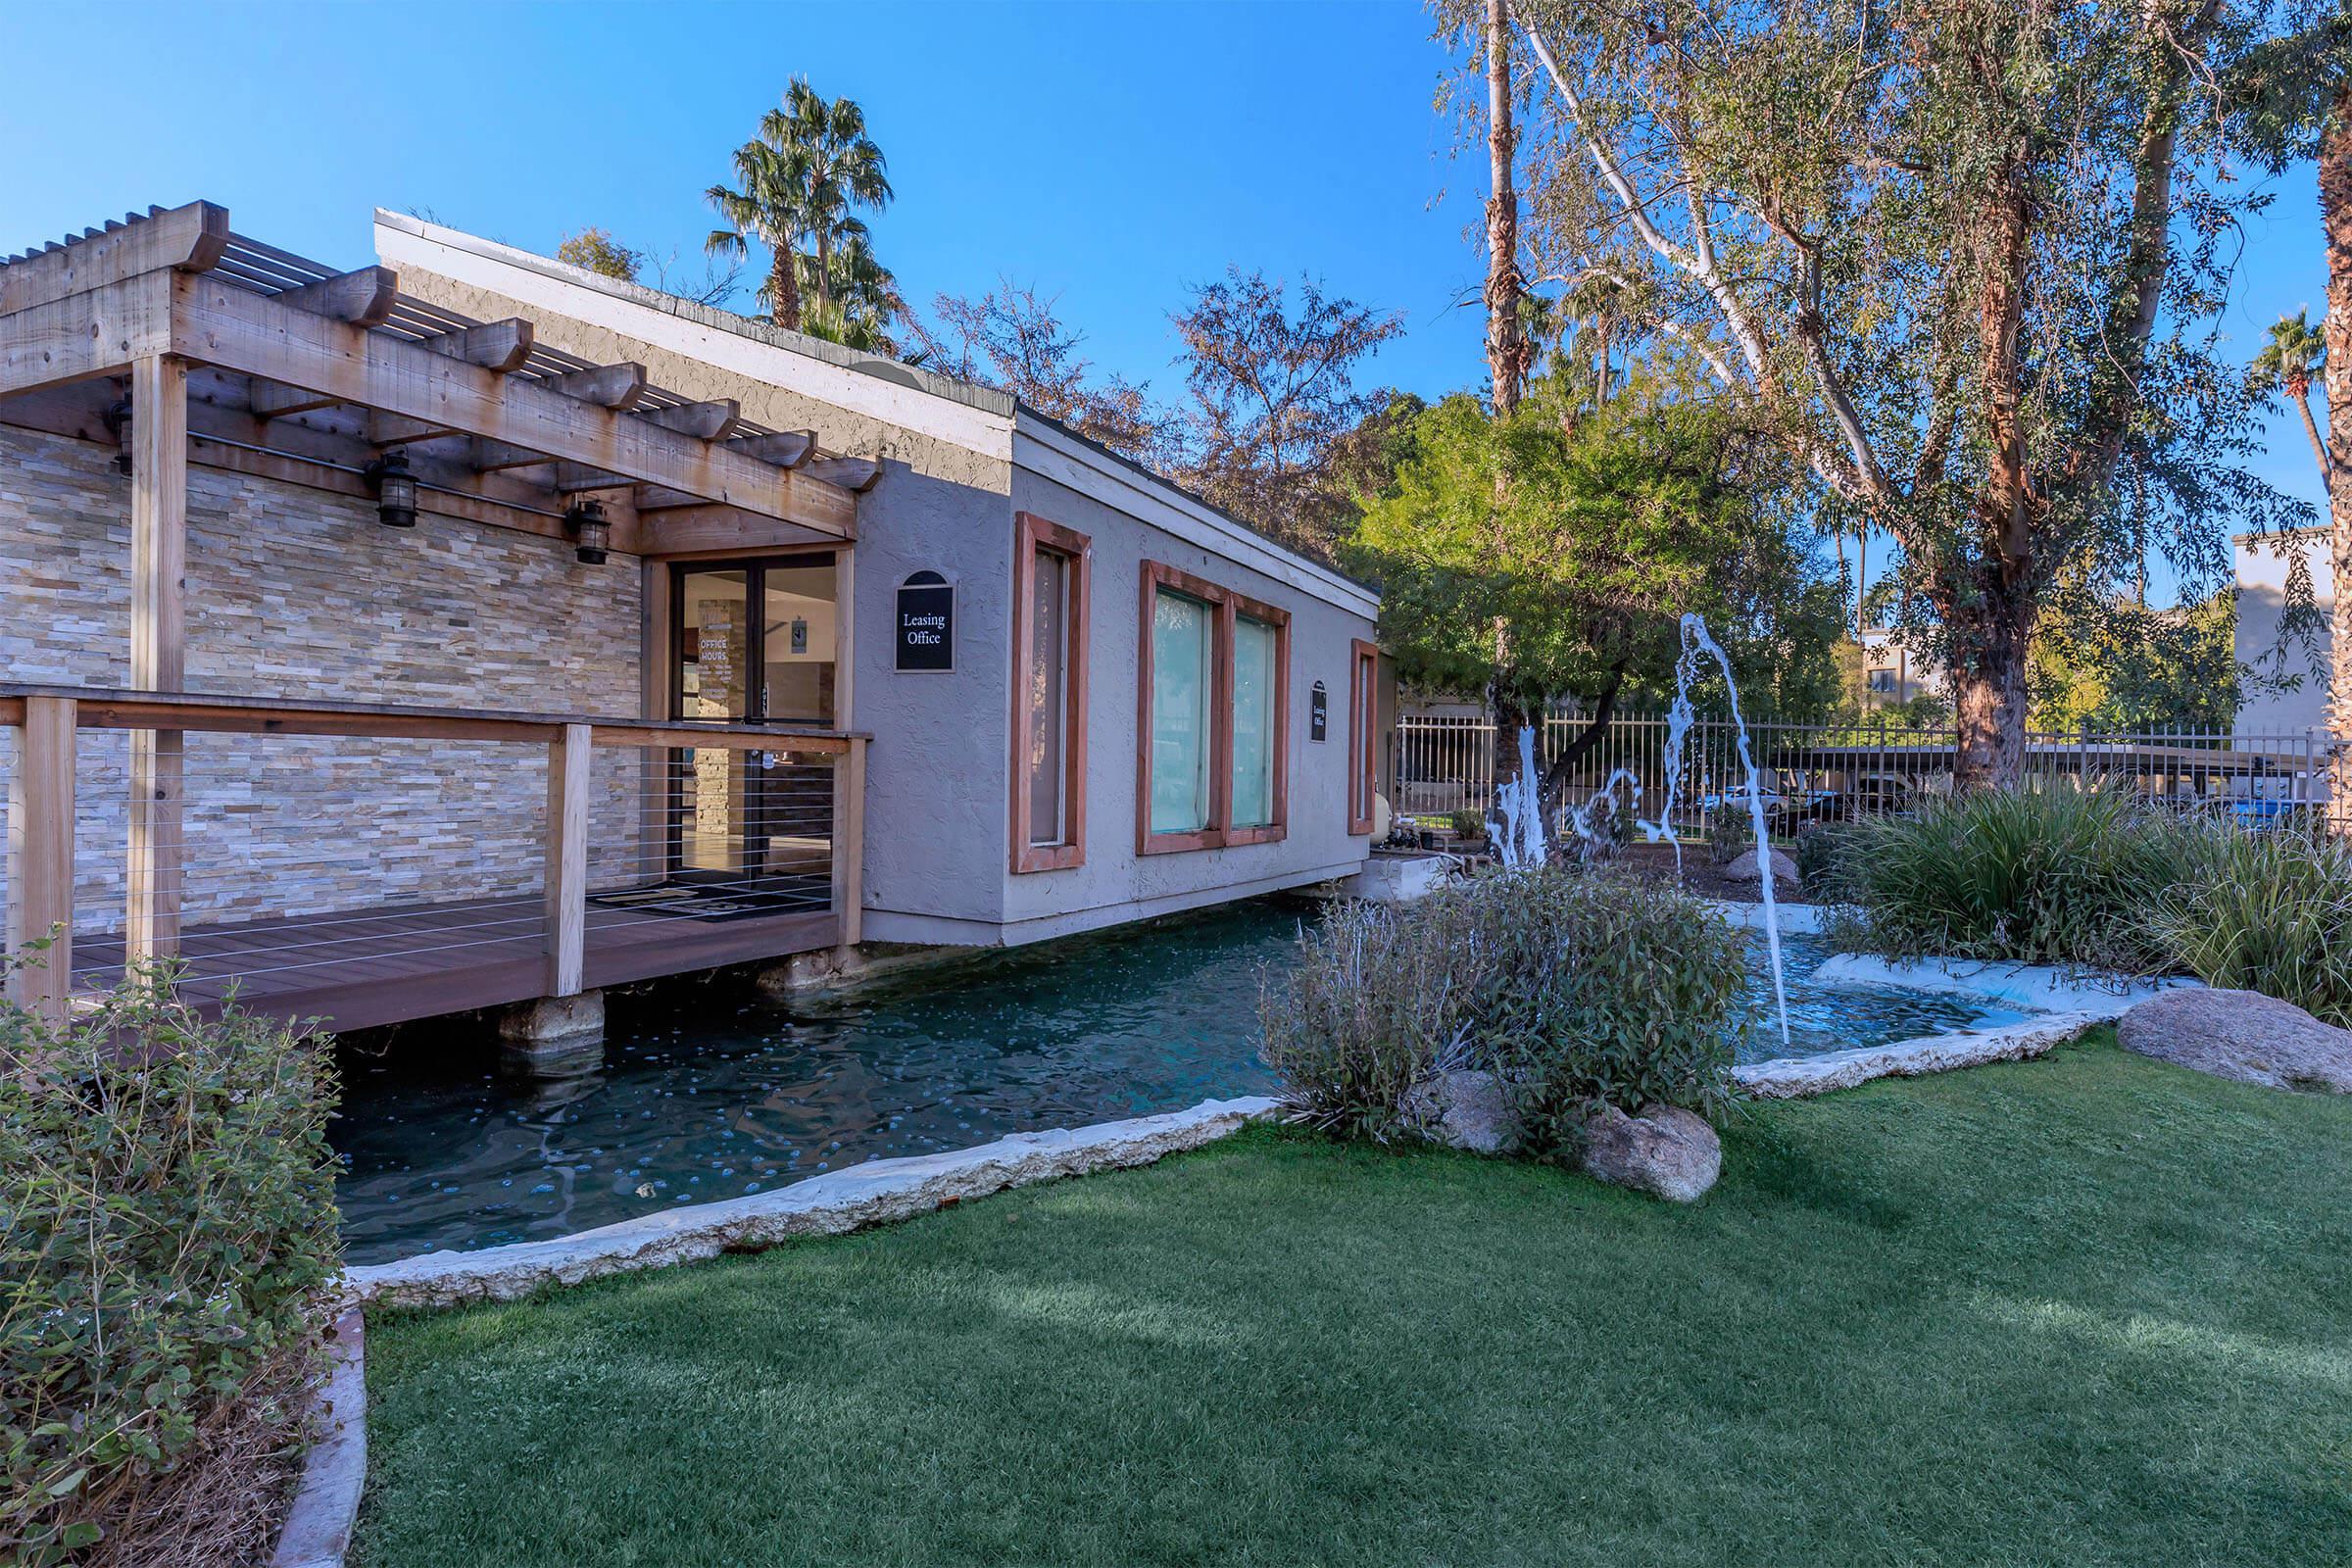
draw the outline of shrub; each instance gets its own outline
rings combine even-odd
[[[1284,1080],[1289,1101],[1309,1121],[1343,1133],[1386,1138],[1407,1090],[1438,1071],[1466,1066],[1497,1071],[1510,1086],[1525,1144],[1536,1153],[1568,1152],[1582,1111],[1602,1101],[1631,1110],[1658,1101],[1715,1114],[1727,1097],[1745,950],[1740,935],[1698,902],[1663,884],[1554,867],[1485,873],[1403,907],[1345,905],[1301,940],[1300,961],[1260,988],[1265,1060]]]
[[[1839,865],[1849,842],[1847,831],[1840,823],[1820,823],[1806,828],[1797,836],[1793,858],[1802,889],[1807,897],[1817,902],[1836,902],[1840,896]]]
[[[1484,839],[1488,830],[1487,820],[1483,812],[1472,808],[1453,811],[1448,818],[1448,826],[1454,835],[1467,840],[1475,841]]]
[[[1899,959],[1936,956],[2023,962],[2090,964],[2136,973],[2168,968],[2176,959],[2150,916],[2165,893],[2193,876],[2203,828],[2183,822],[2126,789],[2093,786],[1923,798],[1913,814],[1860,818],[1845,826],[1838,893],[1859,908],[1858,944]]]
[[[1718,865],[1725,865],[1756,847],[1754,824],[1751,813],[1745,808],[1727,806],[1713,811],[1708,818],[1706,838],[1711,860]]]
[[[137,978],[61,1030],[13,1005],[0,1009],[0,1561],[49,1562],[87,1546],[109,1560],[152,1563],[240,1560],[261,1547],[281,1482],[301,1446],[305,1389],[317,1366],[324,1299],[338,1266],[331,1156],[324,1136],[333,1084],[320,1040],[232,1009],[214,1023],[172,1001],[161,975]],[[222,1464],[267,1474],[224,1478]]]
[[[2327,1022],[2352,1028],[2352,851],[2337,842],[2315,842],[2288,833],[2241,834],[2222,824],[2201,829],[2195,876],[2168,891],[2152,921],[2173,957],[2210,986],[2252,990],[2295,1004]]]

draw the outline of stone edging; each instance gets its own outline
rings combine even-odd
[[[1204,1145],[1277,1112],[1277,1101],[1255,1097],[1203,1102],[1182,1111],[1085,1126],[1017,1134],[968,1150],[858,1164],[768,1192],[651,1214],[564,1237],[461,1252],[445,1250],[346,1271],[346,1288],[355,1305],[435,1306],[515,1298],[541,1288],[769,1247],[791,1238],[838,1234],[906,1218],[962,1200],[1054,1178],[1152,1163],[1164,1155]]]
[[[1917,1076],[1996,1062],[2035,1057],[2076,1037],[2102,1020],[2098,1015],[2079,1011],[2046,1014],[2022,1022],[1912,1039],[1797,1058],[1780,1058],[1734,1068],[1734,1079],[1743,1091],[1760,1099],[1806,1098],[1890,1076]]]
[[[330,1333],[331,1369],[318,1398],[326,1430],[306,1457],[298,1489],[281,1526],[270,1568],[343,1568],[364,1489],[367,1465],[364,1314],[355,1306],[342,1311]]]

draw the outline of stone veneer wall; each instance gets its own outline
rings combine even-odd
[[[587,567],[557,540],[426,515],[412,532],[384,529],[365,503],[268,480],[192,467],[189,498],[187,683],[191,690],[270,699],[343,700],[629,717],[639,710],[640,576],[632,557]],[[483,936],[536,929],[546,780],[544,748],[484,743],[190,734],[186,745],[187,918],[212,922],[318,913],[383,903],[513,897],[517,924]],[[11,681],[118,687],[128,682],[128,481],[97,446],[0,426],[0,666]],[[76,930],[121,929],[126,737],[84,731],[78,766]],[[598,749],[591,875],[599,886],[627,880],[640,858],[637,753]]]

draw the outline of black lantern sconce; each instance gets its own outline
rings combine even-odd
[[[133,406],[130,397],[125,395],[104,409],[101,418],[120,449],[114,463],[119,471],[128,476],[133,470],[132,438]]]
[[[413,528],[416,521],[416,482],[410,470],[404,450],[397,449],[371,462],[363,471],[363,476],[376,494],[378,521],[385,527]]]
[[[611,526],[602,501],[591,498],[572,503],[564,514],[566,527],[575,536],[575,559],[583,564],[602,564],[608,560]]]

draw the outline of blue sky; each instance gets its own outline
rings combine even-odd
[[[418,210],[456,226],[543,252],[587,222],[701,272],[700,242],[712,220],[700,196],[794,73],[861,103],[887,155],[898,200],[875,223],[878,251],[911,300],[985,290],[1002,274],[1054,296],[1094,360],[1173,399],[1181,390],[1166,312],[1228,264],[1319,275],[1330,289],[1405,315],[1407,333],[1384,349],[1366,376],[1433,396],[1482,381],[1476,252],[1465,234],[1483,196],[1484,159],[1453,160],[1454,125],[1432,105],[1447,61],[1419,6],[1399,3],[750,5],[306,4],[50,6],[0,0],[10,88],[0,105],[0,252],[61,236],[135,207],[206,198],[228,206],[240,230],[331,263],[368,262],[371,206]],[[2253,226],[2228,330],[2249,355],[2278,312],[2322,305],[2324,275],[2312,175],[2307,168],[2279,183],[2273,213]],[[2277,413],[2263,476],[2316,504],[2320,485],[2298,420]]]

